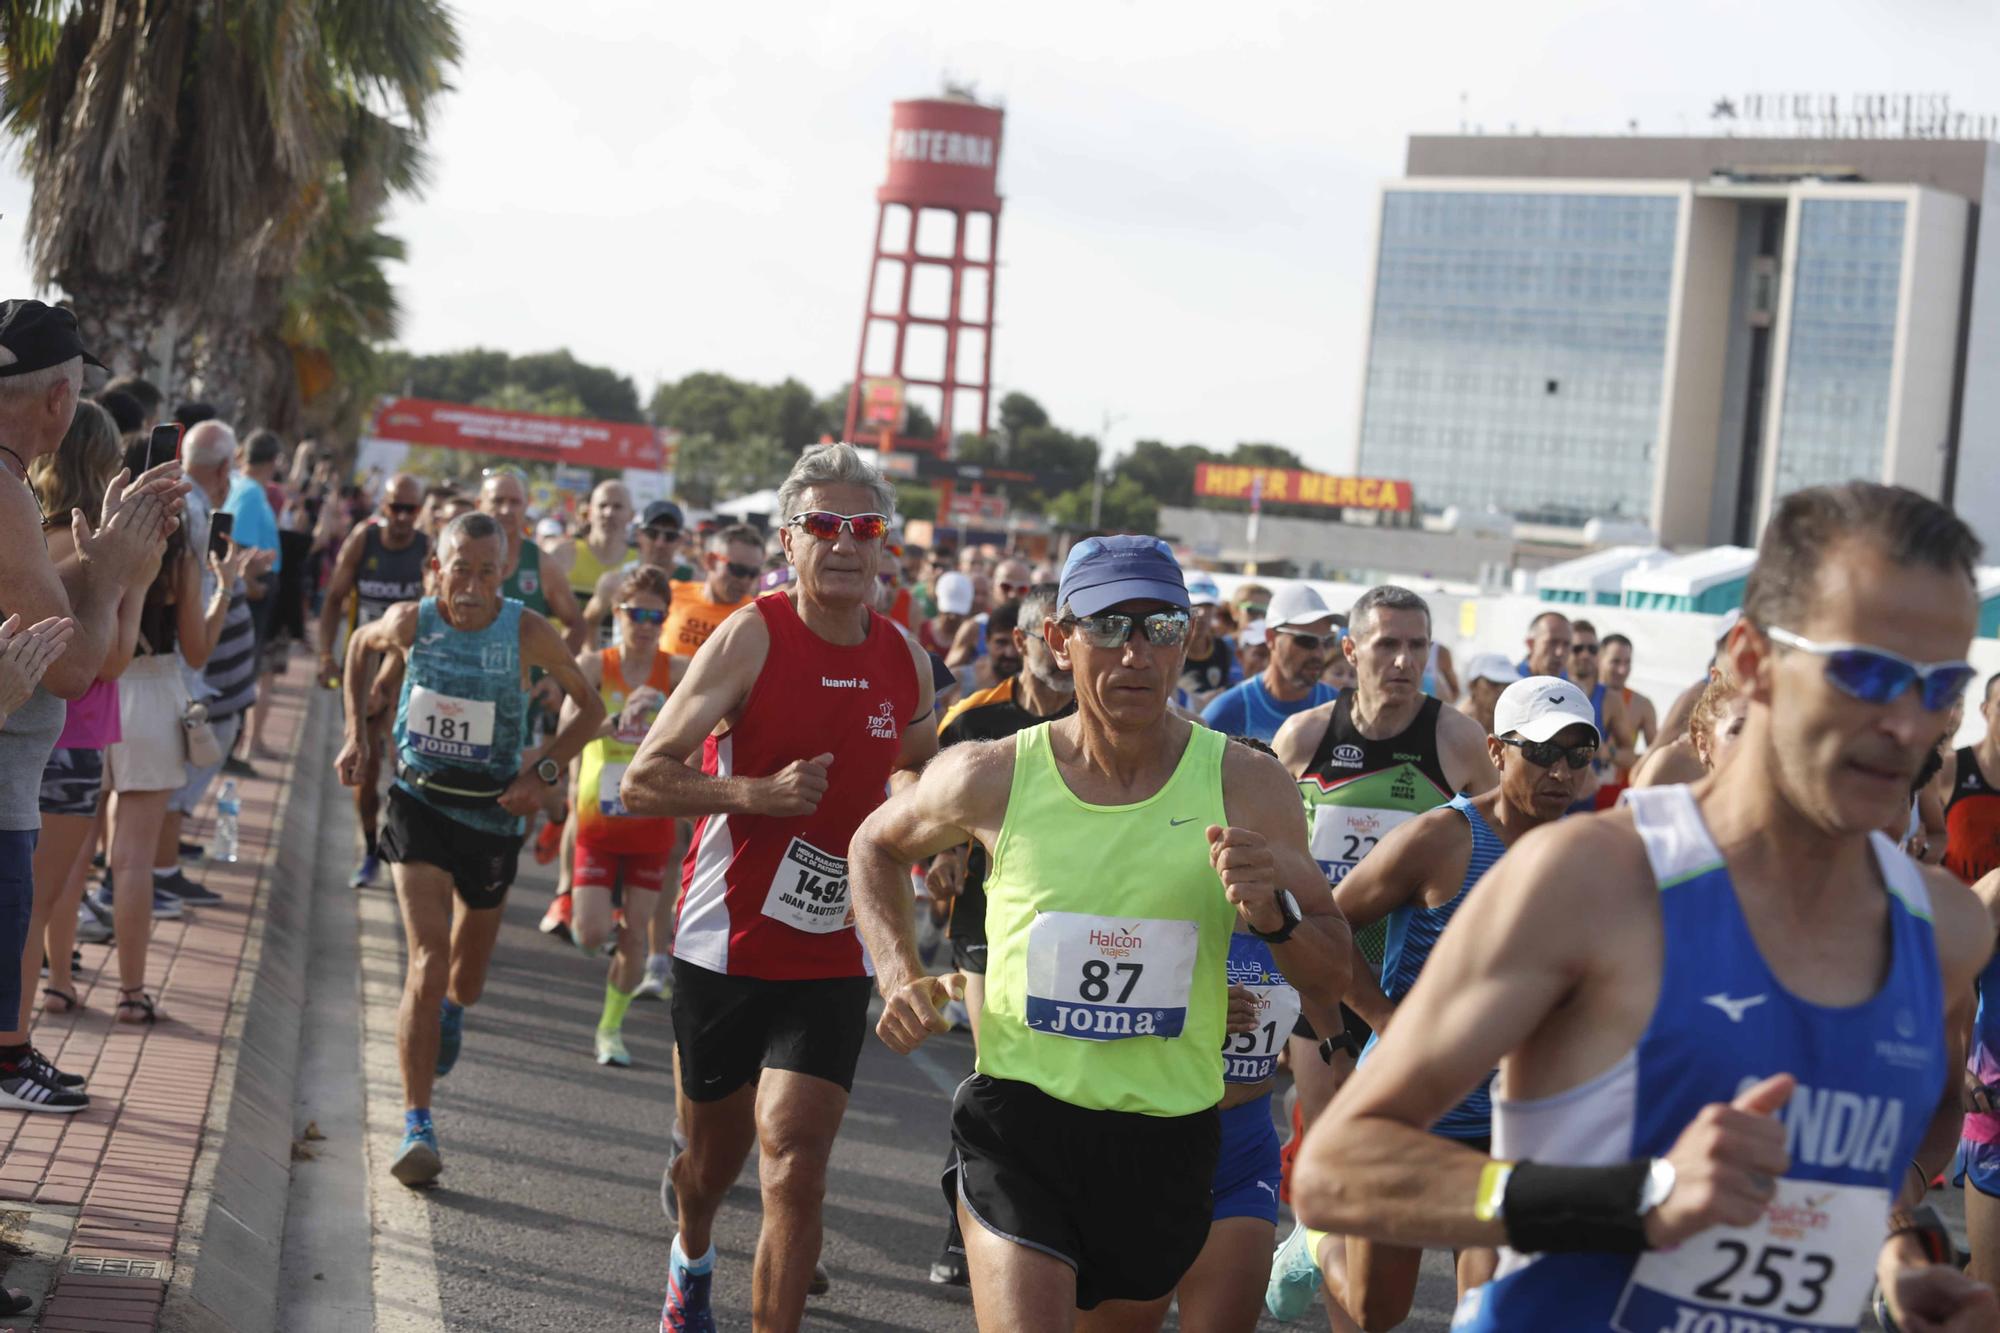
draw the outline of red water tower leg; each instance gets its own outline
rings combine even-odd
[[[888,204],[879,204],[878,209],[878,221],[872,250],[867,287],[864,294],[864,307],[859,344],[841,440],[852,442],[856,438],[861,402],[861,387],[867,342],[873,317],[872,302],[882,256],[881,247]]]

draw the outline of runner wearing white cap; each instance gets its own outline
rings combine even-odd
[[[1585,785],[1601,735],[1590,701],[1576,685],[1546,675],[1513,681],[1499,699],[1487,753],[1501,775],[1499,787],[1478,797],[1459,797],[1402,825],[1340,883],[1335,900],[1354,929],[1387,920],[1388,941],[1380,979],[1358,958],[1350,974],[1346,1002],[1376,1030],[1361,1058],[1364,1066],[1421,972],[1443,930],[1484,875],[1527,831],[1560,819]],[[1279,1252],[1266,1302],[1275,1314],[1288,1319],[1301,1314],[1319,1285],[1319,1268],[1332,1267],[1329,1292],[1364,1329],[1391,1328],[1410,1315],[1422,1250],[1350,1238],[1345,1243],[1345,1273],[1325,1249],[1339,1240],[1299,1229]],[[1492,1135],[1487,1087],[1484,1081],[1431,1127],[1431,1133],[1485,1150]],[[1466,1247],[1457,1254],[1460,1294],[1491,1278],[1495,1255],[1488,1247]]]
[[[1331,702],[1337,691],[1319,681],[1329,655],[1339,650],[1336,626],[1345,619],[1331,611],[1317,592],[1308,585],[1295,583],[1281,588],[1272,598],[1267,611],[1268,664],[1262,672],[1218,693],[1201,713],[1204,724],[1230,735],[1245,735],[1268,743],[1290,717]]]
[[[1260,618],[1248,622],[1236,636],[1236,649],[1238,660],[1246,676],[1259,674],[1269,665],[1270,649],[1267,622]]]
[[[1514,665],[1502,653],[1486,652],[1475,655],[1467,664],[1465,698],[1456,705],[1458,711],[1478,722],[1483,732],[1489,734],[1493,732],[1496,705],[1503,692],[1520,678]]]

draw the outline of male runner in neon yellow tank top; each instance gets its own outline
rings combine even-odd
[[[997,741],[956,746],[861,825],[848,850],[854,908],[887,1005],[876,1031],[900,1053],[948,1026],[939,1011],[957,978],[925,976],[915,950],[908,872],[911,863],[973,838],[988,849],[988,993],[976,1074],[961,1086],[952,1111],[956,1162],[945,1179],[964,1235],[976,1313],[982,1330],[1057,1329],[1102,1306],[1089,1325],[1153,1330],[1208,1235],[1219,1131],[1228,938],[1239,919],[1269,944],[1279,965],[1345,979],[1348,936],[1308,848],[1295,786],[1277,763],[1167,712],[1187,639],[1188,594],[1166,544],[1143,536],[1083,541],[1067,561],[1047,641],[1076,684],[1077,713]]]

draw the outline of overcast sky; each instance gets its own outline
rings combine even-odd
[[[403,344],[424,352],[482,344],[524,353],[559,346],[632,375],[644,397],[656,382],[706,368],[760,381],[796,376],[825,393],[851,374],[893,99],[935,93],[947,73],[1006,103],[995,382],[1035,394],[1064,426],[1096,433],[1108,412],[1114,450],[1147,436],[1217,445],[1268,439],[1330,467],[1356,431],[1373,203],[1378,182],[1401,173],[1406,136],[1473,125],[1550,133],[1703,133],[1715,97],[1753,92],[1946,92],[1963,110],[2000,111],[1990,76],[2000,49],[2000,8],[1983,0],[1798,0],[1404,5],[1014,0],[977,6],[877,0],[854,4],[638,5],[626,0],[478,0],[458,6],[466,55],[431,139],[436,178],[426,197],[398,205],[390,224],[411,250],[396,279],[407,311]],[[11,293],[29,286],[18,239],[28,192],[12,166],[0,181],[0,278]]]

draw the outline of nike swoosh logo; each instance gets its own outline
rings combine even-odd
[[[1175,819],[1170,818],[1170,827],[1178,827],[1195,821],[1199,817],[1187,817],[1183,818]]]
[[[1749,1009],[1765,1002],[1769,996],[1761,993],[1739,999],[1731,998],[1726,992],[1703,997],[1703,1003],[1714,1007],[1729,1017],[1733,1023],[1741,1023]]]

